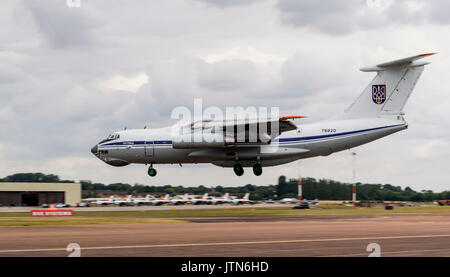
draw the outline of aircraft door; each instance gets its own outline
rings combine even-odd
[[[145,156],[149,157],[153,157],[154,155],[154,142],[152,141],[146,141],[145,144]]]

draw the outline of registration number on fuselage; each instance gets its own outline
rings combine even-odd
[[[322,132],[325,133],[336,133],[336,129],[332,129],[328,128],[329,129],[322,129]]]

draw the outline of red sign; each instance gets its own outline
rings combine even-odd
[[[30,213],[31,216],[72,216],[74,215],[74,211],[72,210],[31,210]]]

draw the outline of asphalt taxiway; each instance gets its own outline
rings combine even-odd
[[[259,257],[274,256],[369,256],[373,250],[367,250],[368,244],[375,243],[379,245],[381,256],[450,256],[450,214],[393,214],[389,215],[316,215],[229,217],[197,217],[180,218],[190,223],[156,224],[82,225],[78,226],[20,226],[0,227],[0,256],[69,256],[66,247],[71,243],[77,243],[81,249],[81,256],[109,256],[130,257],[134,256],[157,257],[180,256],[184,257],[201,256],[255,256]]]

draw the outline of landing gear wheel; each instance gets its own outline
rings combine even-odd
[[[235,164],[233,169],[234,169],[235,174],[238,176],[242,176],[244,174],[244,170],[241,164],[237,163],[238,164]]]
[[[260,176],[262,173],[262,166],[258,163],[256,163],[253,167],[253,172],[256,176]]]
[[[156,176],[157,172],[156,169],[152,168],[154,167],[149,167],[148,171],[148,175],[152,177]]]

